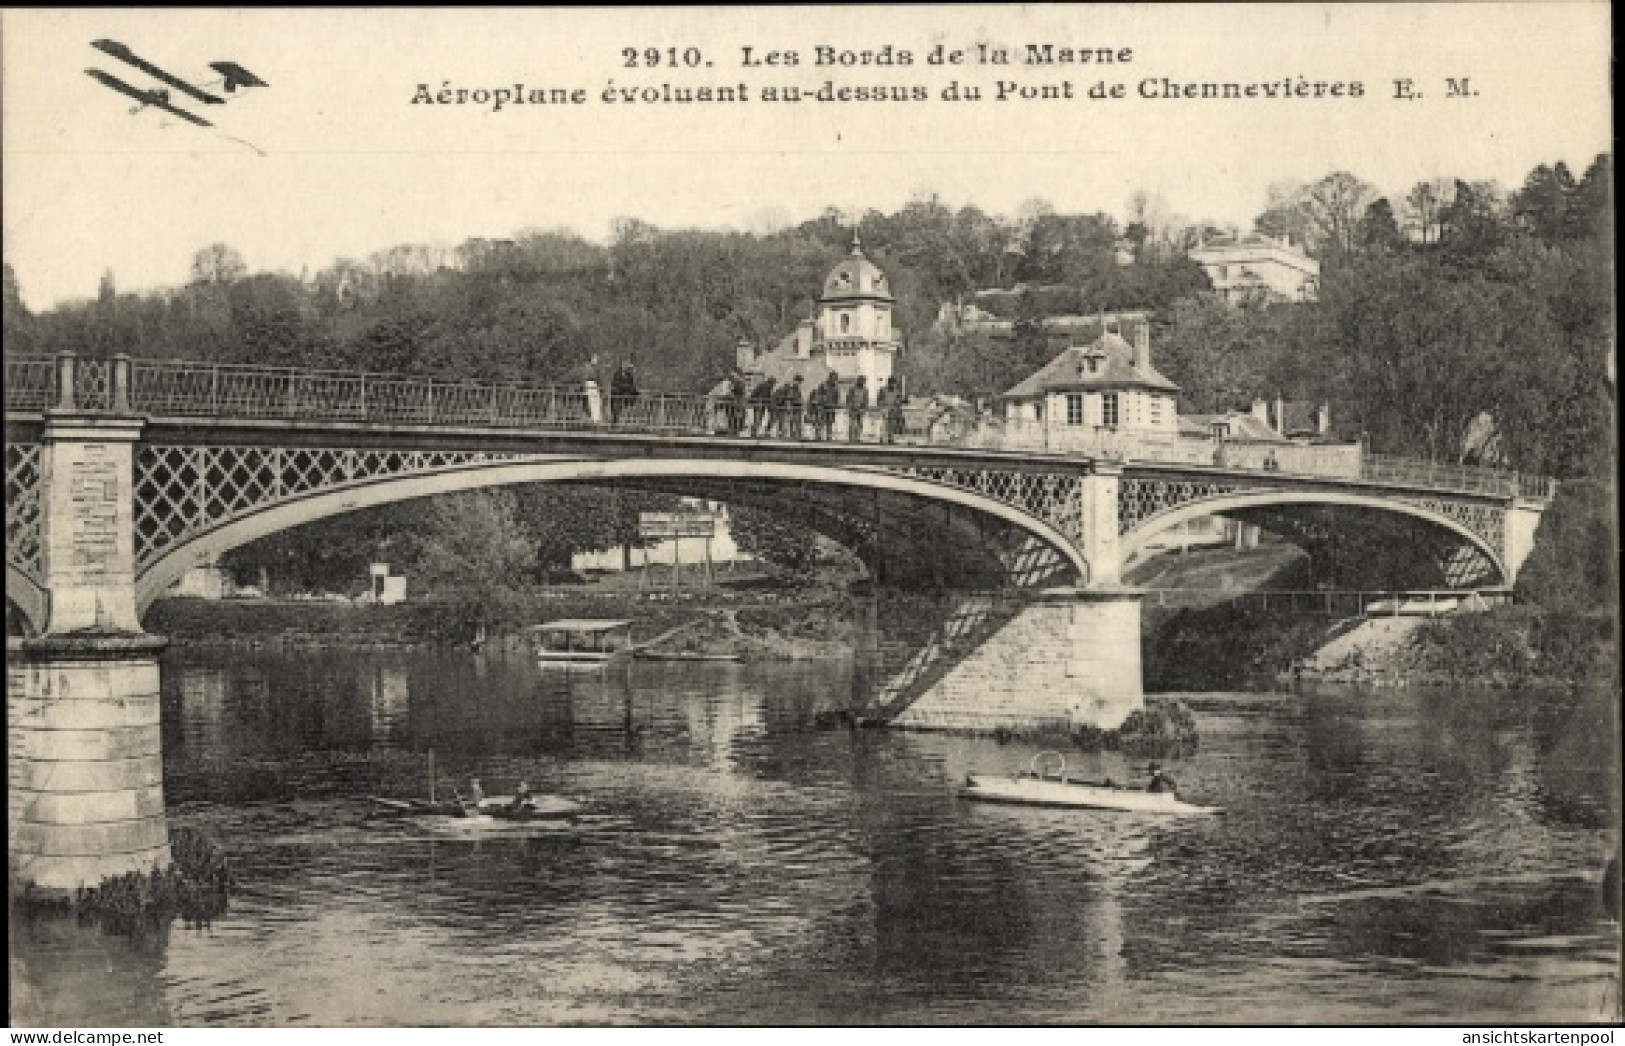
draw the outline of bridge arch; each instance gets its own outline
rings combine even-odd
[[[1426,507],[1386,497],[1335,491],[1272,491],[1229,494],[1190,501],[1151,516],[1121,536],[1122,562],[1129,562],[1143,551],[1152,539],[1174,528],[1195,520],[1213,516],[1243,516],[1250,511],[1288,509],[1295,507],[1340,507],[1383,513],[1423,522],[1449,534],[1484,557],[1493,571],[1499,584],[1509,584],[1509,575],[1501,550],[1490,545],[1483,536],[1454,518]]]
[[[1052,549],[1076,575],[1076,584],[1087,584],[1091,568],[1075,544],[1048,523],[1003,502],[963,488],[878,470],[742,460],[686,459],[634,459],[612,460],[540,456],[519,460],[481,460],[433,470],[359,480],[270,503],[226,519],[210,529],[168,549],[137,577],[136,607],[142,613],[191,566],[211,561],[229,549],[277,532],[339,514],[415,498],[501,486],[543,482],[604,483],[647,481],[696,481],[707,488],[732,479],[773,485],[870,490],[954,506],[997,519]]]

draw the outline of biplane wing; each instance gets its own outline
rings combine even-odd
[[[158,91],[143,91],[101,70],[92,68],[85,70],[87,74],[105,86],[129,97],[146,106],[151,106],[197,125],[205,127],[213,127],[211,123],[194,114],[176,107],[169,103],[166,92]]]
[[[268,87],[268,84],[239,64],[228,61],[211,62],[209,66],[224,77],[224,91],[231,93],[242,87]]]
[[[109,39],[100,39],[92,42],[92,46],[135,67],[153,78],[206,104],[223,104],[224,100],[215,95],[210,94],[152,64],[134,53],[126,45]]]

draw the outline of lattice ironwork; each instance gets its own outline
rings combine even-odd
[[[1025,472],[984,469],[922,467],[887,469],[894,472],[971,491],[1019,509],[1049,524],[1072,541],[1081,545],[1083,540],[1082,477],[1075,474]]]
[[[1238,493],[1251,488],[1241,483],[1218,480],[1135,478],[1125,476],[1119,483],[1118,508],[1118,529],[1120,534],[1129,532],[1159,513],[1176,508],[1189,502]]]
[[[42,475],[42,445],[10,442],[5,445],[7,566],[29,575],[37,582],[43,575],[41,517]]]
[[[1447,585],[1453,589],[1466,588],[1484,584],[1499,577],[1501,572],[1485,553],[1477,546],[1468,542],[1461,542],[1445,557],[1442,567]]]
[[[135,553],[138,573],[169,549],[227,521],[288,499],[382,476],[402,476],[488,461],[522,460],[534,455],[477,451],[404,451],[313,448],[148,445],[140,447],[135,460]]]
[[[1445,516],[1460,524],[1483,540],[1491,549],[1500,550],[1505,547],[1505,527],[1507,511],[1505,507],[1489,503],[1460,501],[1444,498],[1414,497],[1396,497],[1395,499]]]

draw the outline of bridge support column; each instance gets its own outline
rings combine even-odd
[[[1080,483],[1081,534],[1080,549],[1089,567],[1090,575],[1087,582],[1090,587],[1113,587],[1120,583],[1122,564],[1119,536],[1119,489],[1122,472],[1122,465],[1096,461]]]
[[[136,610],[134,532],[134,446],[143,425],[139,419],[52,412],[47,415],[42,463],[42,573],[50,604],[43,634],[91,630],[135,633],[141,631]]]
[[[900,728],[978,732],[1053,730],[1071,731],[1084,726],[1115,730],[1131,712],[1144,706],[1140,626],[1142,593],[1136,590],[1093,588],[1054,590],[1014,597],[1020,604],[1001,627],[929,685],[919,697],[890,721]]]
[[[105,877],[167,866],[170,860],[162,787],[159,666],[155,658],[166,642],[155,636],[87,633],[7,640],[8,769],[8,839],[13,883],[66,892],[98,885]]]
[[[1504,581],[1509,585],[1515,582],[1519,570],[1533,549],[1536,531],[1543,513],[1550,505],[1515,496],[1509,500],[1503,531],[1502,561],[1505,565],[1507,576]]]
[[[8,641],[7,678],[10,870],[15,883],[68,891],[97,885],[107,876],[166,866],[170,860],[162,791],[158,655],[166,641],[143,633],[137,616],[134,545],[134,446],[142,425],[138,419],[58,409],[47,413],[41,462],[41,567],[48,605],[41,636]]]

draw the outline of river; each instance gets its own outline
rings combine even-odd
[[[874,730],[819,729],[816,714],[848,703],[849,671],[843,664],[639,664],[604,675],[544,672],[528,661],[464,654],[173,650],[164,656],[165,783],[171,826],[203,829],[229,851],[235,881],[228,913],[205,927],[174,924],[164,937],[132,941],[57,917],[13,918],[11,936],[13,1023],[60,1026],[1041,1023],[1541,1022],[1618,1019],[1619,937],[1598,884],[1618,839],[1615,705],[1609,695],[1331,688],[1296,693],[1187,695],[1203,737],[1197,755],[1165,762],[1189,799],[1225,808],[1224,816],[1178,819],[980,805],[955,798],[966,772],[1016,771],[1037,752],[1026,744]],[[472,831],[455,822],[368,822],[369,795],[424,795],[431,753],[441,790],[478,775],[493,794],[518,782],[582,804],[577,822]],[[1069,752],[1069,770],[1124,779],[1143,774],[1144,761]]]

